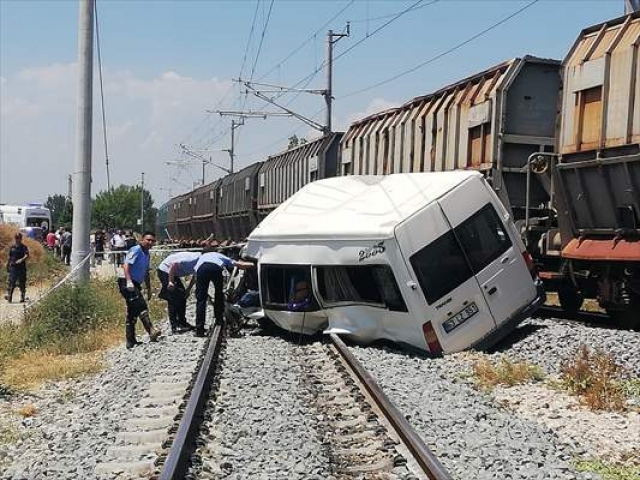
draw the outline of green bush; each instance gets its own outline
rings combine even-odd
[[[115,325],[122,322],[124,318],[123,308],[124,304],[117,291],[117,287],[113,281],[93,281],[77,285],[69,284],[63,285],[50,294],[26,313],[21,330],[23,330],[22,341],[23,348],[30,349],[55,346],[62,353],[77,353],[77,346],[76,337],[84,335],[88,332]]]

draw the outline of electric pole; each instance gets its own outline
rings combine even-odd
[[[140,214],[140,224],[141,234],[143,234],[145,230],[144,229],[144,172],[142,172],[141,175],[141,202],[140,209],[141,207]]]
[[[345,33],[336,33],[330,29],[327,34],[327,58],[325,62],[327,66],[327,86],[325,90],[309,89],[298,89],[290,87],[255,82],[238,79],[238,82],[242,82],[247,88],[247,92],[251,91],[255,96],[279,108],[288,114],[294,117],[326,135],[332,133],[332,102],[333,98],[332,94],[333,68],[333,47],[341,38],[350,36],[350,23],[347,22]],[[267,93],[275,93],[282,94],[287,92],[308,93],[321,95],[325,98],[326,108],[326,116],[324,125],[314,121],[279,104],[272,98],[264,94]],[[257,90],[254,86],[263,86],[269,88]]]
[[[333,46],[342,38],[350,36],[350,25],[348,22],[346,28],[346,33],[334,33],[333,30],[329,30],[327,34],[327,87],[324,95],[326,104],[326,113],[325,128],[323,132],[326,136],[332,132],[332,81],[333,59]]]
[[[71,258],[72,268],[76,268],[85,258],[89,253],[89,228],[90,224],[92,131],[92,100],[93,54],[94,18],[95,0],[79,0],[78,50],[78,111],[77,134],[76,168],[72,191],[73,207],[73,216],[72,233],[73,237]],[[76,271],[75,281],[88,281],[90,262],[85,262],[83,266]]]

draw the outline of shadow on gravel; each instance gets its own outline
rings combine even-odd
[[[0,400],[6,400],[10,399],[13,395],[14,394],[11,389],[7,387],[4,385],[0,384]]]
[[[504,351],[509,349],[522,340],[540,330],[548,328],[548,326],[543,325],[525,324],[518,327],[494,346],[487,350],[487,353],[495,353]]]

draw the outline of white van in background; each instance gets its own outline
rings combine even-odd
[[[450,353],[469,348],[486,348],[494,344],[534,311],[544,301],[544,294],[529,257],[507,212],[481,174],[471,171],[340,177],[317,181],[306,186],[268,216],[249,236],[247,255],[258,259],[261,300],[266,315],[278,325],[290,331],[309,334],[321,331],[343,334],[364,342],[385,338],[435,353]]]
[[[20,229],[28,227],[39,227],[45,232],[51,228],[51,213],[49,209],[40,204],[33,203],[26,205],[0,205],[0,216],[5,224],[12,224]]]

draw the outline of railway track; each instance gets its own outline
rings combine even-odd
[[[447,480],[451,478],[438,461],[368,373],[349,351],[338,336],[332,335],[329,342],[298,345],[280,340],[276,349],[267,355],[268,363],[259,358],[256,363],[266,368],[273,366],[274,384],[284,383],[280,398],[274,398],[266,384],[263,398],[246,400],[260,405],[243,412],[224,403],[224,395],[234,398],[232,381],[237,383],[237,378],[225,377],[225,363],[237,360],[232,354],[233,345],[225,344],[222,330],[216,327],[169,451],[158,462],[162,470],[155,478],[164,480],[217,478],[220,474],[226,475],[236,470],[260,478],[318,478],[408,480],[424,479]],[[297,433],[303,438],[301,445],[317,444],[319,461],[312,467],[299,461],[290,473],[279,469],[272,458],[262,461],[259,472],[253,470],[243,471],[241,454],[230,450],[229,446],[247,443],[246,436],[253,434],[260,437],[258,449],[282,442],[282,448],[297,449],[279,431],[284,428]],[[252,433],[238,427],[239,432],[225,432],[234,438],[226,447],[221,437],[226,434],[215,419],[226,414],[230,409],[229,416],[263,415],[261,425]],[[281,411],[291,424],[302,420],[302,425],[283,426],[270,420]],[[278,377],[278,365],[284,368],[286,378],[298,384],[292,386]],[[255,368],[251,358],[245,358],[248,370]],[[256,345],[268,341],[266,337],[256,339]],[[308,458],[316,455],[306,452]]]
[[[565,320],[576,321],[584,323],[588,323],[600,326],[609,327],[614,327],[613,323],[608,314],[596,312],[590,312],[582,310],[575,314],[569,313],[565,311],[560,307],[554,306],[546,306],[546,305],[539,308],[536,312],[535,316],[542,318],[556,318]]]

